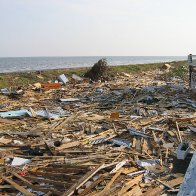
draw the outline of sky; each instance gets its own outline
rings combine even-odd
[[[185,56],[190,53],[196,54],[196,26],[195,22],[196,16],[196,0],[0,0],[0,57],[44,56],[160,56],[170,55],[173,56]]]

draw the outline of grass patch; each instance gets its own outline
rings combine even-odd
[[[188,65],[186,61],[180,61],[182,62],[177,62],[173,64],[172,63],[172,67],[169,72],[164,74],[165,80],[170,81],[168,80],[172,80],[173,77],[178,77],[184,80],[187,80],[188,78],[187,76],[189,71],[188,70]]]
[[[188,70],[185,66],[181,66],[179,67],[174,67],[171,73],[172,73],[173,76],[177,76],[181,78],[183,78],[188,74]]]
[[[87,68],[78,68],[74,69],[63,69],[49,70],[37,71],[27,72],[9,73],[1,73],[0,76],[0,88],[11,87],[15,88],[16,87],[20,86],[24,86],[38,82],[43,82],[41,83],[47,82],[51,80],[55,80],[60,74],[64,74],[69,77],[73,74],[79,75],[83,75],[87,70]]]
[[[113,67],[114,72],[121,73],[119,72],[133,73],[137,73],[141,72],[148,71],[161,68],[165,63],[155,63],[151,64],[143,64],[129,65],[125,65]]]
[[[77,75],[82,76],[86,73],[89,68],[71,68],[69,69],[65,69],[45,70],[39,72],[41,73],[35,71],[29,72],[9,73],[1,73],[0,76],[0,88],[11,87],[25,86],[29,84],[32,84],[38,82],[46,82],[50,80],[55,80],[60,74],[64,74],[69,77],[73,74]],[[143,64],[131,65],[111,66],[111,67],[113,74],[124,72],[131,74],[134,74],[142,72],[149,71],[157,69],[159,69],[166,63],[155,63],[151,64]],[[170,77],[174,75],[176,75],[180,77],[185,76],[187,72],[187,68],[182,68],[186,65],[186,61],[180,61],[178,62],[174,62],[170,63],[173,67],[169,73],[167,73],[166,77]]]

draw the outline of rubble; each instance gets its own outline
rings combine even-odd
[[[196,113],[195,109],[196,103],[191,97],[191,92],[188,86],[188,81],[177,79],[169,83],[162,77],[159,69],[154,71],[132,75],[123,73],[116,76],[106,82],[97,81],[101,75],[93,75],[94,82],[79,77],[73,76],[71,80],[67,78],[61,77],[63,84],[50,82],[43,84],[37,80],[36,88],[42,88],[38,91],[32,88],[32,85],[22,87],[23,94],[15,100],[7,95],[8,90],[1,89],[0,99],[2,107],[0,109],[0,195],[63,195],[67,196],[76,195],[84,196],[89,195],[161,195],[178,193],[185,174],[185,169],[180,167],[188,167],[196,147]],[[182,191],[186,191],[183,184]]]
[[[169,64],[165,64],[162,66],[162,70],[167,71],[165,72],[169,72],[170,68],[171,70],[171,65]]]
[[[63,74],[59,75],[61,76],[58,76],[59,81],[63,83],[64,84],[65,84],[69,81],[67,77]]]
[[[88,78],[89,78],[94,81],[101,80],[106,80],[108,77],[109,69],[106,59],[102,59],[100,60],[96,63],[94,65],[91,69],[86,72],[84,76]]]

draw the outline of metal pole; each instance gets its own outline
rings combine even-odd
[[[188,57],[189,71],[189,86],[191,89],[191,82],[192,78],[191,80],[192,70],[192,54],[189,54]]]

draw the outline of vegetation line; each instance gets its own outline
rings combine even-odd
[[[64,74],[69,77],[73,74],[77,75],[82,76],[86,73],[89,68],[67,68],[65,69],[45,70],[39,72],[37,71],[26,72],[10,73],[0,73],[0,88],[13,87],[21,86],[31,84],[38,82],[46,82],[50,80],[55,80],[60,74]],[[122,72],[133,74],[137,74],[143,72],[149,71],[157,69],[159,69],[166,63],[152,63],[148,64],[127,65],[114,66],[111,66],[112,71],[114,74]],[[175,74],[179,76],[183,76],[187,71],[184,67],[188,66],[186,65],[186,61],[179,61],[177,62],[170,62],[171,65],[172,63],[173,68],[171,72],[167,74],[171,75]]]

